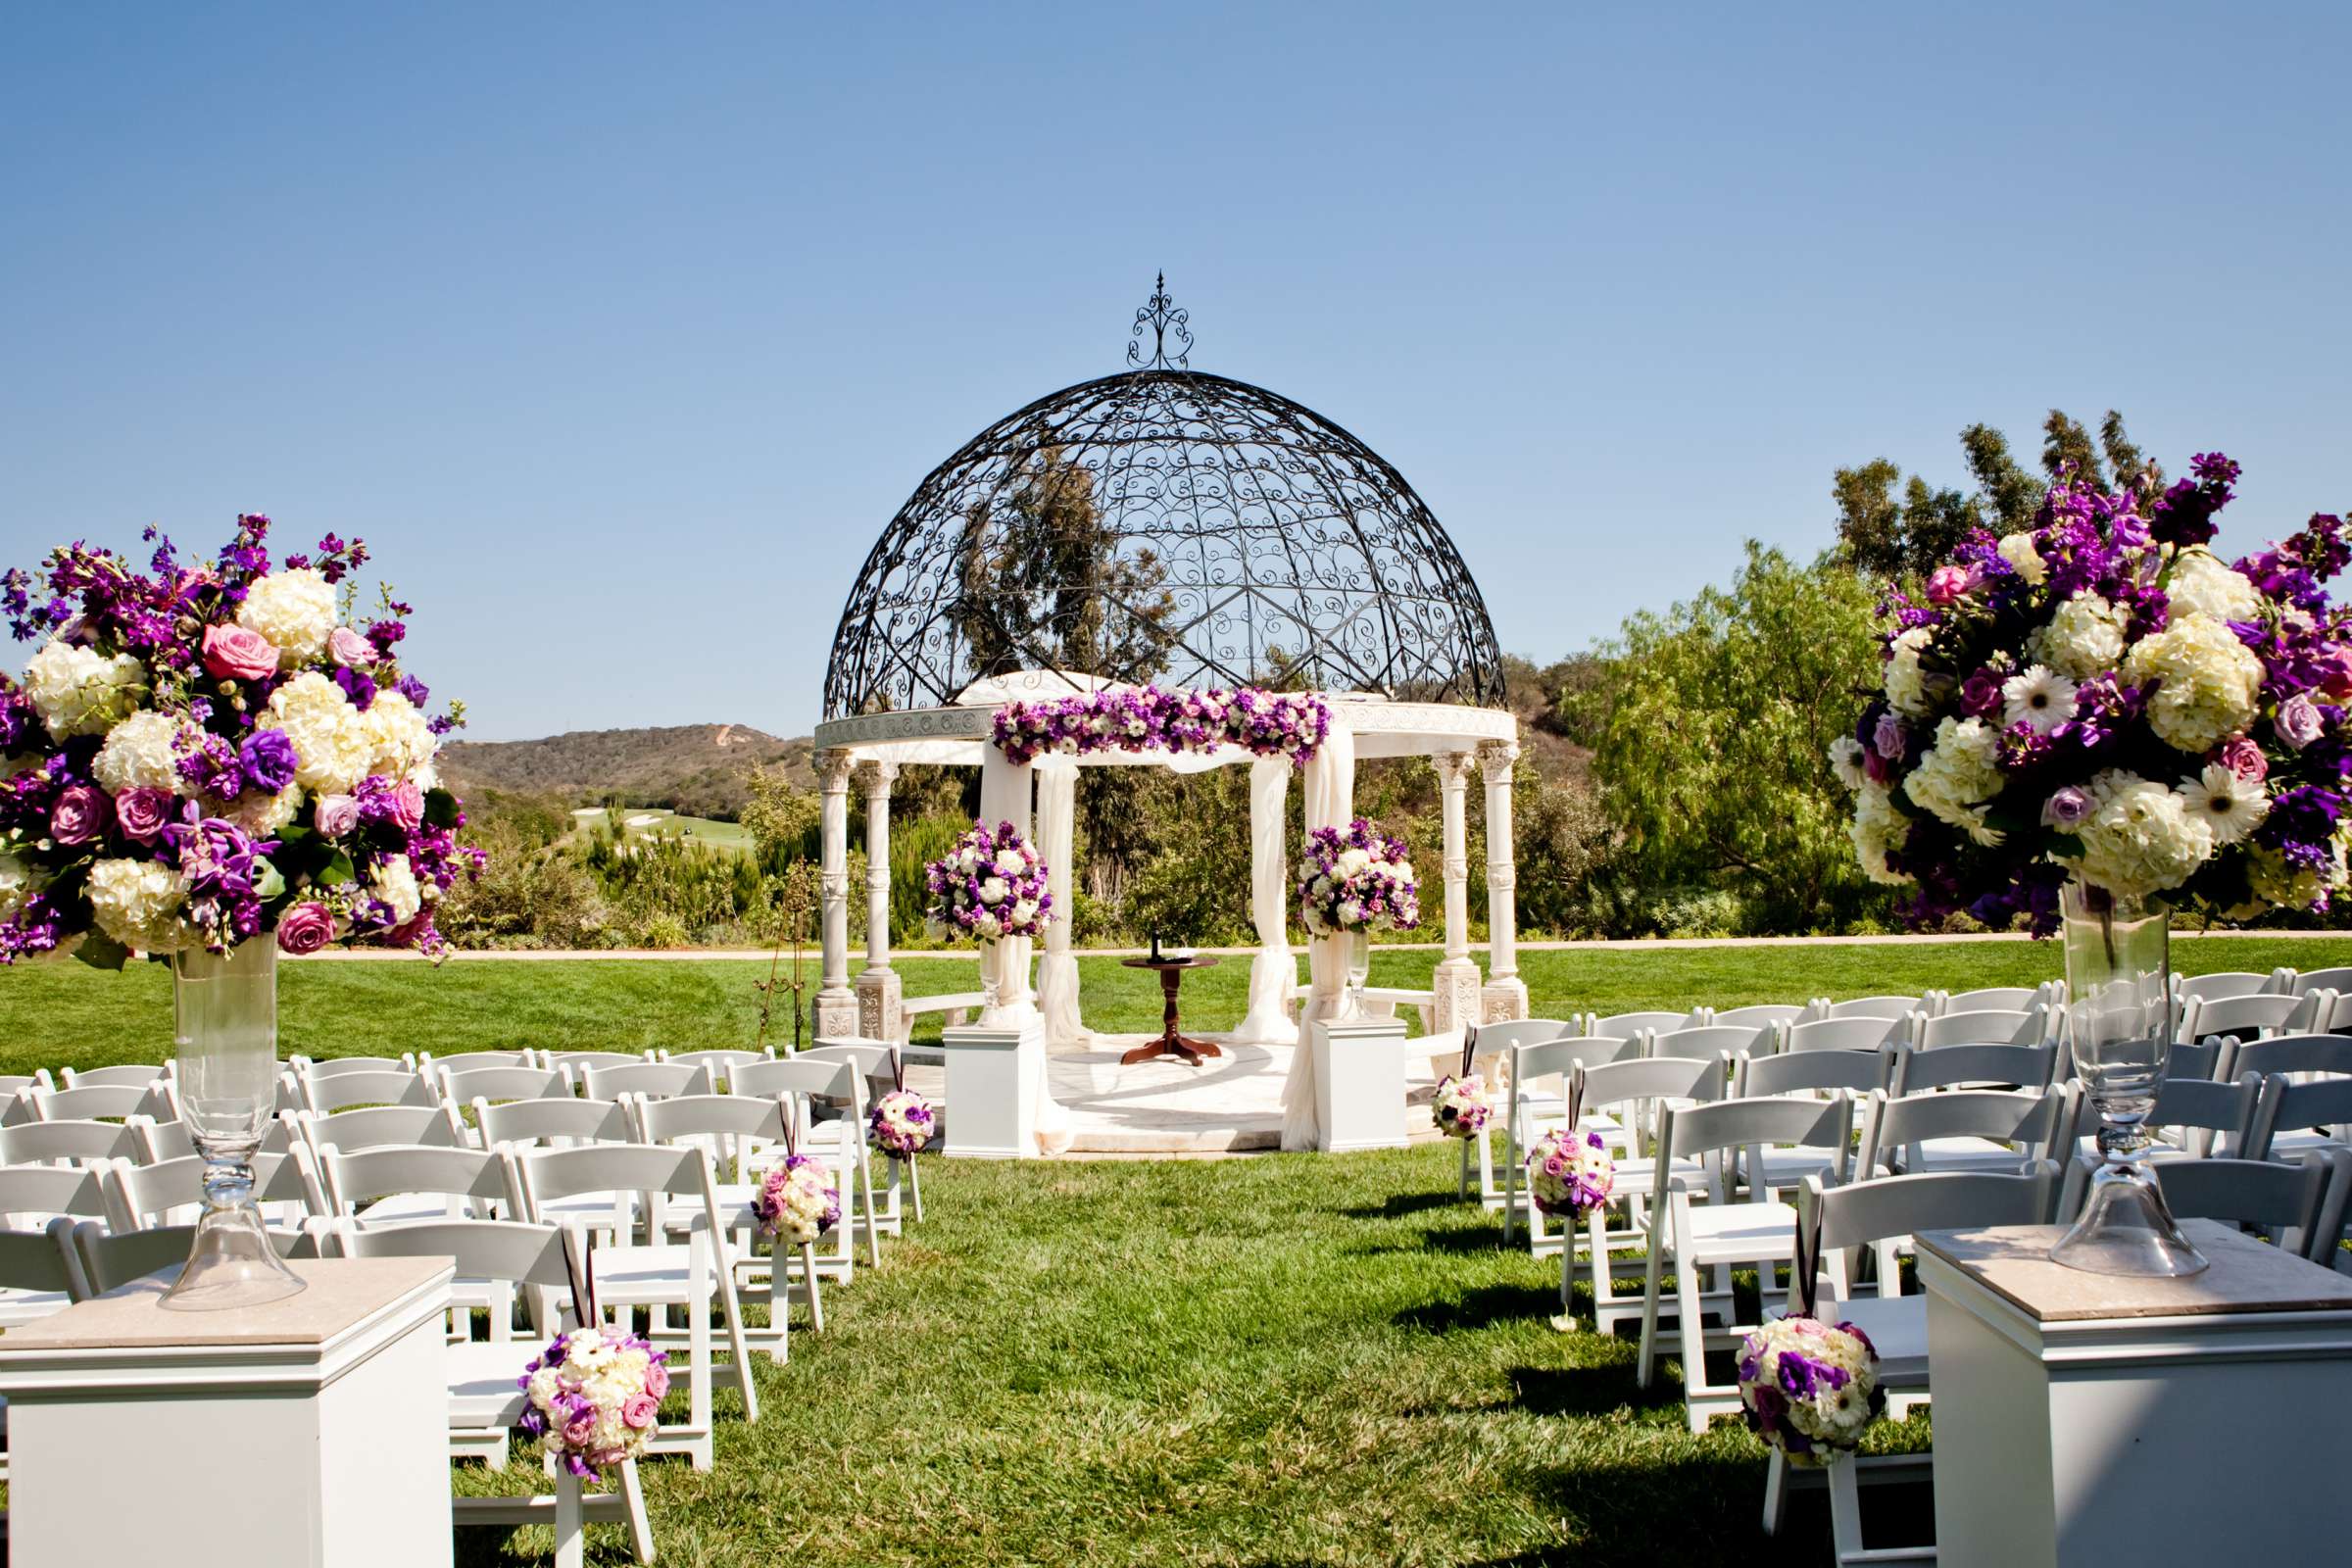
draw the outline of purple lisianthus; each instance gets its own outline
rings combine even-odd
[[[258,729],[248,736],[239,749],[238,758],[245,779],[255,787],[273,795],[294,784],[298,761],[295,748],[287,735],[276,729]]]
[[[2315,869],[2328,865],[2332,858],[2332,841],[2346,799],[2337,791],[2320,785],[2303,785],[2281,791],[2273,800],[2267,816],[2256,831],[2256,841],[2278,852],[2288,864]]]
[[[2004,705],[2001,677],[1988,668],[1981,668],[1962,681],[1958,696],[1959,705],[1964,715],[1983,718],[1989,717],[2002,711]]]
[[[49,835],[57,845],[75,846],[103,837],[113,819],[112,803],[104,792],[91,785],[74,784],[60,792],[51,809]]]
[[[354,709],[363,711],[372,706],[377,690],[377,683],[368,675],[348,665],[333,670],[332,678],[341,689]]]
[[[413,675],[403,674],[393,687],[415,707],[420,710],[426,706],[429,698],[429,690],[425,684]]]

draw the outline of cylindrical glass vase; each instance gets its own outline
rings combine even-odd
[[[1370,932],[1359,926],[1347,932],[1345,938],[1346,989],[1343,1017],[1348,1020],[1360,1020],[1366,1016],[1365,994],[1368,983],[1370,960]]]
[[[2052,1259],[2079,1270],[2111,1274],[2180,1277],[2202,1272],[2208,1264],[2183,1236],[2141,1161],[2149,1137],[2145,1125],[2163,1081],[2173,1035],[2169,941],[2170,907],[2159,900],[2122,898],[2077,881],[2063,889],[2061,905],[2068,987],[2067,1032],[2076,1069],[2098,1115],[2097,1141],[2101,1159],[2080,1219],[2052,1249]]]
[[[279,1258],[254,1202],[254,1158],[274,1111],[278,1065],[275,1024],[276,944],[264,935],[219,955],[198,948],[173,955],[176,1069],[182,1106],[192,1140],[205,1161],[204,1206],[187,1265],[160,1304],[177,1309],[206,1310],[247,1307],[290,1297],[305,1285]]]

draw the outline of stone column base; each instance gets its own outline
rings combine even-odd
[[[819,991],[814,1002],[814,1033],[819,1038],[848,1038],[859,1035],[859,998],[856,991],[844,989],[837,991]]]
[[[858,1023],[856,1033],[862,1038],[896,1043],[901,1036],[903,979],[893,968],[868,966],[858,974],[855,983]]]
[[[1530,1014],[1529,993],[1525,983],[1515,976],[1488,982],[1481,992],[1484,1013],[1483,1021],[1487,1024],[1526,1019]]]
[[[1436,967],[1433,978],[1432,1033],[1443,1033],[1461,1028],[1467,1023],[1484,1021],[1481,995],[1483,979],[1474,960],[1464,957],[1444,959]]]

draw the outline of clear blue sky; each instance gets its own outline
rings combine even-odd
[[[2352,128],[2346,7],[1689,9],[1195,6],[1042,8],[13,6],[0,38],[0,563],[78,535],[129,544],[147,521],[210,546],[242,509],[270,512],[291,534],[363,533],[417,613],[413,660],[439,693],[466,697],[484,739],[651,722],[739,721],[795,734],[813,723],[830,632],[863,552],[925,471],[987,421],[1052,388],[1121,368],[1127,323],[1160,267],[1196,323],[1195,366],[1273,386],[1350,427],[1401,467],[1459,542],[1508,650],[1549,660],[1732,571],[1748,535],[1809,553],[1830,539],[1832,468],[1882,454],[1957,482],[1959,427],[1987,418],[2031,448],[2043,411],[2125,409],[2135,436],[2174,468],[2217,446],[2248,466],[2228,546],[2352,504]]]

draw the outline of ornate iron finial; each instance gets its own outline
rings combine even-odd
[[[1189,328],[1189,311],[1173,307],[1166,290],[1163,271],[1157,275],[1154,294],[1136,315],[1127,355],[1129,364],[1153,368],[1189,368],[1189,350],[1193,341]],[[1148,325],[1155,338],[1152,355],[1148,363],[1141,352],[1141,335]],[[1178,349],[1172,359],[1166,351],[1171,335]]]

